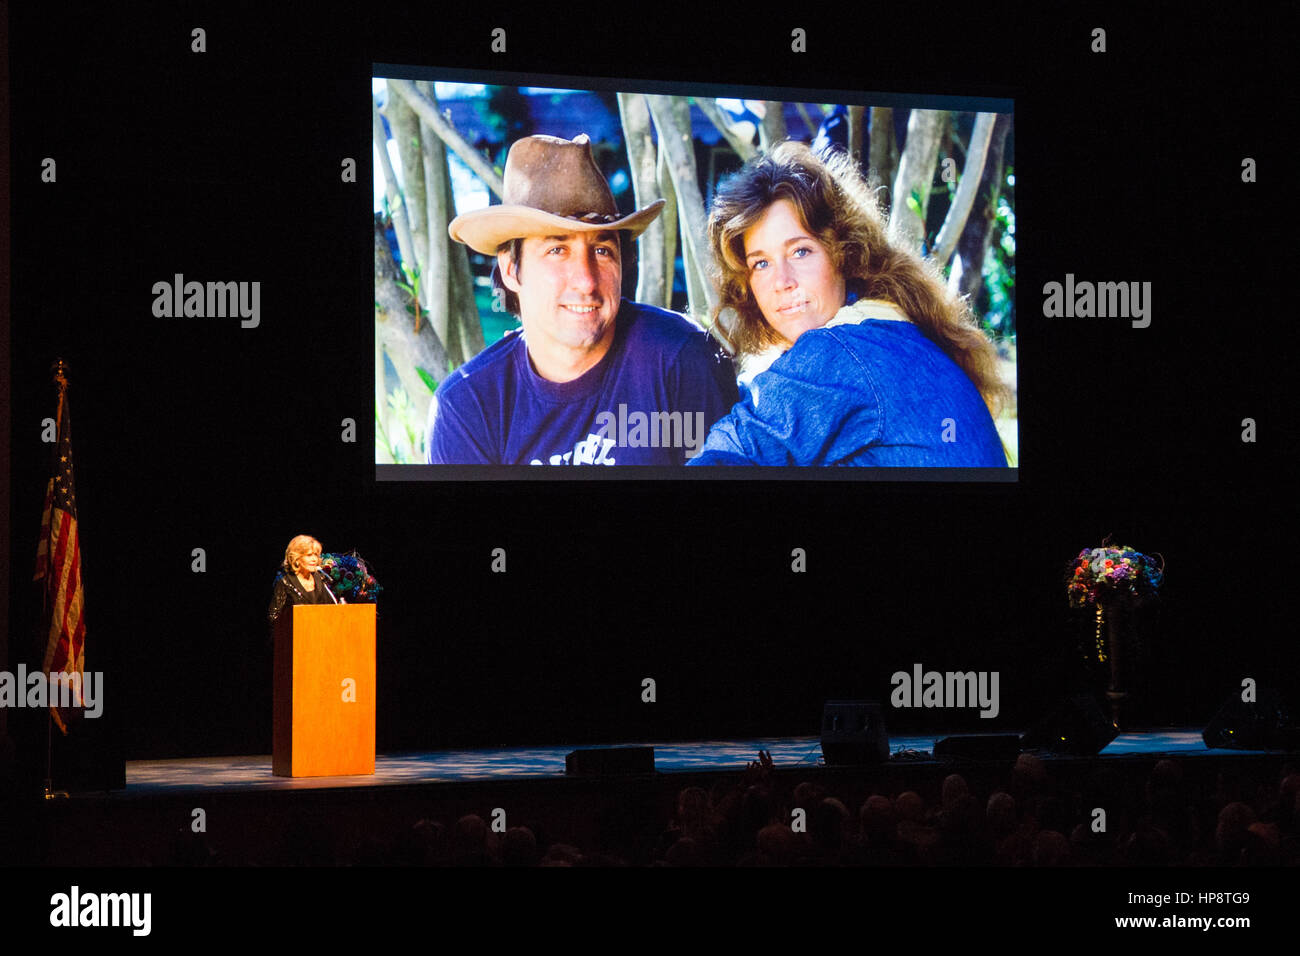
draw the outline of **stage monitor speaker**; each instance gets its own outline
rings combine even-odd
[[[1024,750],[1041,750],[1057,754],[1082,755],[1096,755],[1119,735],[1119,729],[1106,718],[1098,701],[1089,695],[1077,695],[1064,701],[1024,736],[1021,743]]]
[[[824,706],[822,722],[821,745],[826,765],[864,765],[884,762],[889,759],[889,743],[880,703],[872,700],[827,700]]]
[[[1258,687],[1255,702],[1242,702],[1239,691],[1232,692],[1203,732],[1202,736],[1207,748],[1218,748],[1252,750],[1300,750],[1300,728],[1296,723],[1296,714],[1289,707],[1282,694],[1272,688]]]
[[[623,747],[619,748],[595,748],[575,750],[566,756],[566,774],[585,775],[646,774],[655,772],[654,749],[650,747]]]
[[[933,755],[937,758],[952,758],[986,760],[1013,760],[1020,754],[1021,738],[1019,734],[972,734],[945,737],[934,744]]]

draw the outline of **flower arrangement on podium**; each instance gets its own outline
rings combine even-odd
[[[382,587],[370,572],[364,559],[355,550],[344,554],[327,553],[321,556],[320,570],[328,577],[336,595],[347,603],[376,603]]]

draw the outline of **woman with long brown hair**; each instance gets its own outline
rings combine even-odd
[[[800,142],[787,142],[751,162],[719,187],[707,227],[721,296],[717,314],[729,307],[738,315],[729,336],[742,357],[780,349],[781,356],[753,379],[748,395],[714,426],[693,465],[815,465],[1005,467],[1008,462],[992,417],[1009,392],[997,377],[995,350],[964,303],[948,292],[933,267],[913,252],[889,243],[885,220],[852,160],[840,152],[821,158]]]

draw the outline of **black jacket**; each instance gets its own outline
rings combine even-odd
[[[301,583],[293,572],[282,571],[275,580],[272,597],[268,611],[268,621],[273,624],[285,607],[300,604],[320,604],[339,603],[330,589],[325,575],[319,570],[312,574],[316,583],[315,589],[309,592],[303,589]]]

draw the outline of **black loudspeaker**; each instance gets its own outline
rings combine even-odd
[[[1300,728],[1296,723],[1296,715],[1279,692],[1273,688],[1257,688],[1255,701],[1249,703],[1241,701],[1240,690],[1230,694],[1215,716],[1205,728],[1202,737],[1207,747],[1252,750],[1300,750]]]
[[[889,745],[881,708],[877,701],[865,700],[830,700],[825,702],[822,721],[821,746],[826,765],[862,765],[884,762],[889,759]]]
[[[1120,734],[1118,728],[1108,720],[1097,700],[1089,695],[1079,695],[1067,699],[1023,737],[1021,744],[1024,750],[1040,750],[1058,754],[1083,755],[1096,755]]]
[[[621,748],[596,748],[576,750],[566,755],[566,774],[589,775],[644,774],[654,773],[654,749],[650,747],[625,747]]]
[[[957,735],[944,738],[935,743],[933,751],[934,758],[950,758],[988,760],[1013,760],[1019,755],[1021,746],[1021,736],[1016,734],[977,734],[975,735]]]

